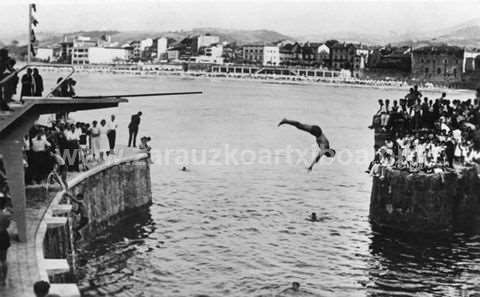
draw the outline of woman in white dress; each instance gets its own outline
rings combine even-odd
[[[106,124],[106,120],[104,118],[102,121],[101,119],[99,130],[100,134],[99,139],[99,147],[100,159],[105,161],[107,153],[110,149],[109,144],[108,137],[107,135],[109,130]]]
[[[97,121],[93,121],[92,123],[92,127],[90,131],[91,139],[91,143],[93,158],[96,161],[100,153],[100,130],[97,124],[99,123]]]

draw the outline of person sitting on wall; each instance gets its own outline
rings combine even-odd
[[[151,149],[151,148],[148,143],[152,139],[149,137],[145,137],[145,136],[141,138],[140,141],[141,142],[138,148],[144,152],[146,153],[150,153]]]

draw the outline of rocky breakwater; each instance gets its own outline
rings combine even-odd
[[[480,208],[480,180],[476,167],[462,167],[452,171],[443,173],[443,179],[439,172],[434,174],[418,173],[411,173],[394,169],[385,169],[385,178],[374,177],[372,188],[370,206],[370,220],[374,228],[389,229],[399,231],[425,233],[438,233],[474,227],[475,220]]]

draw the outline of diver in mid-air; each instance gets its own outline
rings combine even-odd
[[[312,170],[314,165],[320,160],[323,155],[327,157],[334,157],[336,153],[335,150],[331,149],[329,142],[322,130],[319,126],[315,125],[309,125],[301,123],[297,121],[289,120],[285,118],[280,121],[279,126],[286,124],[293,126],[300,130],[307,132],[313,135],[315,138],[320,150],[319,152],[311,164],[307,169],[310,171]]]

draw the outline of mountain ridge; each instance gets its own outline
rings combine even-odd
[[[402,33],[391,31],[379,34],[352,31],[322,32],[292,36],[270,29],[255,29],[251,30],[243,29],[233,29],[210,27],[203,27],[186,30],[162,31],[119,31],[115,30],[99,31],[101,30],[87,31],[81,30],[67,33],[49,32],[37,32],[37,38],[42,46],[48,46],[62,41],[65,36],[83,35],[98,38],[105,34],[110,34],[113,41],[123,44],[129,41],[162,36],[172,38],[178,41],[184,38],[202,34],[207,34],[218,35],[221,41],[234,42],[241,45],[248,44],[267,44],[281,40],[286,40],[304,42],[308,41],[315,42],[322,42],[331,39],[348,42],[355,42],[372,45],[384,45],[388,44],[401,45],[434,44],[439,43],[443,43],[465,47],[473,47],[480,48],[480,17],[452,26],[440,28],[430,31],[425,31],[419,30],[412,32],[406,31]],[[27,38],[26,34],[15,37],[21,43],[25,43]],[[0,37],[0,44],[10,44],[11,40],[2,40]]]

